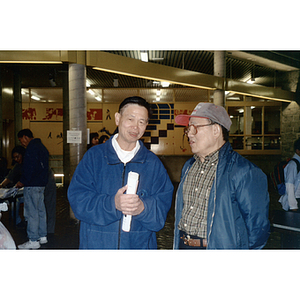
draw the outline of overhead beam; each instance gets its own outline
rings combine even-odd
[[[44,64],[57,63],[62,63],[61,52],[62,51],[0,51],[0,63],[40,63]]]
[[[245,95],[257,97],[272,100],[285,101],[289,102],[297,100],[296,99],[296,93],[291,92],[287,91],[277,88],[272,88],[256,84],[250,84],[243,82],[239,81],[235,81],[231,79],[227,79],[225,87],[226,91],[234,93],[239,93]]]

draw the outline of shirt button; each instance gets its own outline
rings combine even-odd
[[[198,188],[195,188],[195,191],[198,191]]]
[[[192,211],[193,207],[193,206],[191,206],[190,208]]]
[[[184,226],[186,227],[187,225],[185,222]]]
[[[203,170],[199,173],[204,174],[204,171]]]

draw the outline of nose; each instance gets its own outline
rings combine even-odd
[[[132,127],[136,129],[137,128],[139,127],[138,121],[134,121],[132,124]]]

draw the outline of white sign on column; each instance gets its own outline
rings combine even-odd
[[[67,133],[67,143],[74,143],[81,144],[82,140],[82,131],[70,130],[68,130]]]

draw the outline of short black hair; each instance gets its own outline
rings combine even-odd
[[[138,96],[131,96],[133,97],[129,97],[123,100],[119,107],[119,113],[122,113],[122,111],[126,105],[131,104],[136,104],[142,106],[146,108],[148,113],[148,118],[149,120],[152,114],[151,107],[149,103],[143,98]]]
[[[13,154],[16,153],[18,153],[22,155],[23,157],[24,155],[26,150],[23,146],[19,145],[17,146],[16,146],[13,148],[11,154],[13,159]]]
[[[23,129],[19,131],[18,134],[18,138],[23,138],[21,137],[26,136],[30,138],[33,138],[33,134],[31,130],[29,129]]]
[[[94,132],[90,133],[90,144],[93,138],[99,138],[99,136],[97,132]]]
[[[294,143],[294,151],[296,152],[297,149],[300,150],[300,138],[298,138]]]
[[[99,139],[99,144],[102,144],[105,140],[109,140],[109,136],[105,135],[102,135]]]

